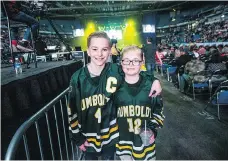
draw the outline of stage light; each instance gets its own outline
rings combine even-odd
[[[135,44],[136,45],[140,45],[141,43],[141,38],[139,34],[138,33],[140,32],[139,29],[140,28],[136,18],[131,18],[127,19],[125,23],[126,25],[126,26],[123,30],[123,41],[119,42],[125,45],[123,46]]]
[[[175,21],[177,19],[173,18],[172,17],[172,21]]]
[[[173,9],[174,12],[177,10]]]
[[[220,16],[223,18],[226,16],[224,14]]]

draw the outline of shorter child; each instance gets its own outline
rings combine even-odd
[[[143,55],[142,51],[139,47],[135,46],[128,46],[123,49],[122,54],[121,63],[123,71],[125,74],[125,81],[120,88],[116,93],[114,97],[114,101],[117,108],[117,121],[119,128],[119,141],[116,145],[117,150],[116,154],[120,157],[121,160],[151,160],[155,159],[155,142],[156,132],[157,128],[161,128],[163,125],[164,116],[162,115],[163,109],[162,98],[159,96],[152,98],[148,97],[148,92],[150,91],[150,87],[153,81],[148,80],[143,78],[140,73],[140,68],[143,62]]]

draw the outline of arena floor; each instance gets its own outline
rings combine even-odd
[[[217,107],[209,107],[207,111],[203,111],[206,105],[206,101],[193,100],[192,98],[182,94],[172,84],[163,78],[161,78],[159,74],[155,77],[160,78],[163,88],[164,114],[166,117],[164,123],[164,127],[158,131],[158,135],[156,139],[156,151],[158,160],[201,160],[219,160],[228,159],[227,147],[228,143],[228,112],[227,108],[221,108],[221,122],[217,118]]]

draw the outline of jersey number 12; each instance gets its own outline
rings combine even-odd
[[[132,118],[128,118],[127,121],[129,125],[129,132],[133,132],[135,134],[139,134],[140,132],[141,123],[141,119],[137,119],[133,121]]]

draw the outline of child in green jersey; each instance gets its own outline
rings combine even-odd
[[[121,85],[121,86],[115,94],[114,99],[115,106],[117,107],[117,122],[119,129],[119,141],[116,145],[117,150],[116,154],[120,157],[121,160],[155,160],[155,137],[157,129],[162,127],[164,118],[163,113],[163,106],[161,96],[154,97],[152,98],[147,96],[151,85],[152,81],[142,76],[140,72],[140,68],[143,62],[143,55],[142,51],[139,47],[135,46],[128,46],[123,49],[122,52],[121,64],[123,71],[125,74],[125,81]]]
[[[116,112],[111,98],[120,86],[123,81],[123,75],[121,75],[121,68],[116,64],[107,63],[107,59],[111,53],[111,44],[110,39],[105,32],[94,32],[88,37],[87,42],[88,47],[87,52],[91,59],[91,62],[74,73],[71,79],[70,86],[71,90],[69,94],[68,108],[68,112],[70,124],[69,128],[72,134],[73,139],[82,151],[85,151],[85,160],[97,160],[100,155],[102,160],[114,160],[115,145],[118,140],[119,134],[116,119]],[[161,87],[158,79],[152,86],[150,94],[154,91],[156,91],[158,95],[161,91]]]

